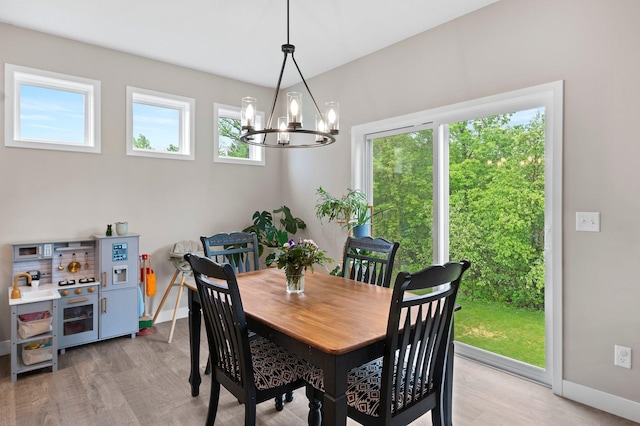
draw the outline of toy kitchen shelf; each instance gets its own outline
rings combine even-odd
[[[34,289],[33,293],[45,292],[49,288],[49,296],[31,299],[27,297],[31,289],[25,289],[20,299],[10,299],[11,288],[9,288],[9,301],[11,312],[11,382],[15,382],[19,373],[51,367],[52,371],[57,371],[58,358],[56,321],[57,315],[57,303],[60,296],[50,285],[43,288]],[[48,318],[32,321],[31,324],[20,321],[21,316],[47,311],[52,315]],[[37,344],[44,341],[49,341],[49,346],[31,350],[27,349],[30,344]]]

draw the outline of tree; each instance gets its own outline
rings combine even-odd
[[[240,139],[241,129],[240,120],[226,117],[220,117],[218,125],[219,137],[221,141],[224,138],[230,141],[229,145],[220,143],[219,148],[219,155],[237,158],[249,158],[249,145],[241,142]]]
[[[544,305],[544,271],[543,248],[544,224],[544,118],[540,113],[525,125],[509,126],[510,115],[506,114],[465,122],[450,124],[450,255],[452,259],[472,257],[473,268],[469,270],[461,293],[477,300],[497,301],[514,306],[541,309]]]
[[[432,241],[433,207],[433,182],[431,178],[433,171],[433,134],[431,129],[415,132],[374,139],[373,146],[373,157],[374,181],[373,196],[375,211],[383,211],[383,215],[378,215],[373,223],[373,230],[376,236],[381,236],[391,241],[399,241],[401,249],[396,257],[394,269],[414,271],[432,263],[433,255]]]
[[[153,150],[154,149],[151,145],[149,140],[143,134],[139,134],[138,138],[133,137],[133,144],[134,148],[139,149]]]
[[[460,294],[478,300],[495,301],[517,307],[543,309],[544,300],[544,116],[538,113],[528,124],[513,126],[510,122],[512,113],[449,124],[449,250],[451,259],[470,258],[473,267],[467,272]],[[430,130],[373,139],[374,206],[376,210],[389,209],[373,226],[374,235],[401,243],[394,269],[416,271],[433,262],[433,134]]]

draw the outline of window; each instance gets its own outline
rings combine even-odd
[[[127,155],[174,159],[194,160],[194,143],[195,99],[127,86]]]
[[[265,161],[264,148],[246,144],[240,141],[240,107],[229,106],[215,103],[214,106],[214,162],[256,165],[264,165]],[[259,111],[256,115],[256,127],[261,128],[264,121],[264,113]]]
[[[13,65],[5,63],[5,146],[12,147],[69,151],[93,153],[100,153],[100,81]]]

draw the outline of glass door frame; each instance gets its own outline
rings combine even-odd
[[[449,235],[448,222],[448,124],[476,118],[541,107],[545,108],[545,328],[546,369],[543,369],[465,345],[456,343],[456,353],[552,387],[554,393],[562,396],[562,151],[563,81],[550,83],[456,104],[355,126],[351,130],[351,154],[352,162],[351,187],[361,189],[372,198],[372,163],[371,140],[382,135],[407,133],[425,128],[434,128],[434,242],[434,263],[442,263],[448,260]]]

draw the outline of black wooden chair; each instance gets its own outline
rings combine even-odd
[[[348,237],[345,244],[343,256],[343,276],[355,280],[389,288],[392,275],[394,259],[399,246],[399,242],[391,242],[381,238],[364,237],[360,238]]]
[[[349,417],[364,425],[406,425],[430,411],[433,425],[452,425],[451,413],[443,405],[446,390],[444,384],[445,374],[452,378],[452,371],[446,371],[452,322],[455,300],[463,273],[470,267],[470,261],[463,261],[431,266],[413,274],[402,272],[396,277],[389,315],[383,357],[377,359],[349,371],[346,395]],[[313,366],[304,376],[307,383],[307,394],[311,398],[324,388],[322,369]],[[319,423],[321,403],[311,400],[310,424]],[[427,294],[417,295],[404,292],[416,290],[432,290]]]
[[[234,269],[234,273],[248,272],[248,271],[260,269],[259,263],[258,244],[256,233],[234,232],[232,233],[221,233],[208,237],[204,236],[200,237],[204,250],[205,256],[218,263],[229,263]]]
[[[245,425],[254,425],[256,420],[256,404],[294,390],[305,384],[301,378],[307,364],[296,356],[268,340],[258,336],[250,341],[248,329],[234,270],[230,264],[218,264],[208,258],[186,253],[185,258],[191,266],[195,279],[203,314],[213,369],[210,401],[206,422],[207,426],[215,423],[221,384],[245,406]]]
[[[249,233],[245,232],[234,232],[230,233],[219,233],[208,237],[204,236],[200,236],[205,256],[218,263],[229,263],[233,268],[235,273],[247,272],[260,269],[257,236],[254,232]],[[291,392],[284,395],[280,395],[275,398],[276,409],[280,411],[284,406],[284,401],[291,402],[294,398],[293,393]],[[210,361],[208,361],[205,370],[206,375],[211,374],[211,368]],[[249,333],[250,339],[257,335],[251,331]]]

